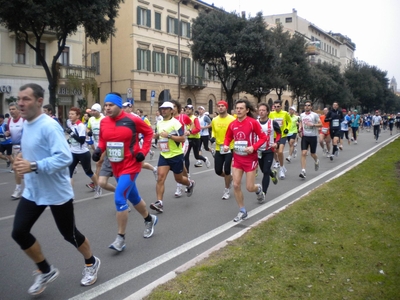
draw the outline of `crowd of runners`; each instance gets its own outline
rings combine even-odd
[[[103,106],[97,103],[85,111],[73,106],[69,111],[69,118],[65,125],[59,123],[50,104],[43,106],[44,89],[34,83],[21,86],[16,103],[9,104],[9,119],[0,114],[0,156],[14,174],[16,186],[11,198],[19,201],[15,216],[12,237],[37,266],[35,282],[27,291],[34,296],[42,293],[48,283],[56,279],[60,271],[45,259],[39,243],[31,233],[31,228],[48,205],[60,232],[82,255],[85,263],[81,285],[91,285],[95,283],[101,262],[92,252],[89,241],[75,226],[73,206],[73,177],[81,166],[88,179],[86,186],[92,190],[96,199],[101,197],[103,189],[114,193],[117,229],[115,240],[108,247],[121,253],[126,247],[125,236],[131,207],[137,210],[144,220],[143,238],[151,238],[158,220],[158,214],[163,213],[172,197],[192,196],[197,183],[190,176],[190,154],[192,149],[195,160],[194,167],[214,167],[215,174],[221,178],[221,200],[229,200],[232,192],[239,210],[233,221],[238,222],[248,217],[242,187],[254,194],[255,200],[261,204],[266,202],[270,182],[276,184],[287,177],[286,164],[294,164],[299,153],[299,177],[303,180],[307,178],[307,155],[313,159],[314,170],[318,171],[322,157],[331,161],[338,159],[339,154],[346,146],[358,144],[358,133],[363,130],[373,132],[374,140],[378,143],[381,130],[389,130],[390,134],[400,133],[400,114],[381,114],[378,110],[373,114],[360,115],[356,109],[351,110],[342,109],[336,101],[320,115],[313,111],[312,101],[305,101],[303,111],[299,114],[295,106],[290,107],[288,112],[283,110],[282,100],[275,100],[271,108],[267,103],[259,103],[257,107],[247,100],[239,100],[234,103],[233,114],[228,114],[228,103],[222,99],[216,104],[217,113],[211,117],[202,105],[197,108],[190,104],[183,107],[179,101],[174,100],[166,101],[160,106],[153,125],[140,109],[135,110],[131,102],[124,102],[120,94],[111,92],[105,96]],[[152,172],[155,178],[155,200],[147,205],[140,195],[140,187],[135,183],[143,168]],[[171,170],[177,186],[174,195],[165,195],[165,181]],[[147,155],[152,159],[156,152],[152,148],[159,149],[156,166],[144,161]],[[262,174],[261,184],[255,183],[259,169]],[[115,177],[116,185],[109,182],[111,177]],[[322,153],[317,153],[318,144]],[[92,171],[92,161],[96,163]]]

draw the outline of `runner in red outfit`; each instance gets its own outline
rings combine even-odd
[[[246,187],[249,192],[255,192],[257,195],[257,200],[262,204],[265,200],[265,195],[260,184],[255,185],[255,180],[256,170],[258,166],[258,156],[257,151],[267,140],[267,136],[262,130],[260,123],[255,120],[252,116],[252,113],[256,111],[248,100],[238,100],[235,105],[237,117],[229,126],[227,130],[224,142],[224,151],[229,151],[229,146],[232,140],[234,140],[234,147],[232,171],[235,197],[240,210],[238,214],[234,219],[235,223],[247,217],[247,212],[244,206],[244,198],[241,189],[241,181],[244,173],[246,173]]]

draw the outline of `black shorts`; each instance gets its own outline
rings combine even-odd
[[[301,150],[308,150],[308,147],[310,147],[310,153],[315,154],[318,142],[318,137],[316,136],[303,136],[301,140]]]
[[[297,134],[298,133],[294,133],[290,136],[288,136],[286,137],[289,142],[291,139],[296,140]]]
[[[340,137],[341,130],[339,129],[332,129],[331,127],[330,132],[331,139],[333,139],[335,137],[341,138]]]
[[[169,166],[171,171],[173,171],[174,174],[180,174],[183,172],[184,164],[184,158],[183,154],[181,154],[171,158],[165,158],[161,155],[159,156],[158,167],[165,166]]]
[[[0,144],[0,153],[4,153],[8,156],[11,156],[12,152],[12,144]]]
[[[285,145],[287,140],[287,137],[281,137],[279,141],[279,145]]]

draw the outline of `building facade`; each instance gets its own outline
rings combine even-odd
[[[37,58],[34,50],[30,48],[26,42],[17,38],[14,32],[10,32],[5,28],[0,25],[0,114],[8,113],[8,104],[16,99],[20,87],[25,84],[30,83],[36,83],[43,87],[45,91],[45,104],[49,103],[48,81],[44,70],[40,62]],[[94,72],[89,68],[82,67],[82,58],[84,39],[84,30],[80,28],[75,35],[68,37],[66,46],[59,59],[59,70],[60,76],[57,94],[57,103],[56,112],[60,119],[66,121],[70,106],[78,106],[77,100],[83,97],[81,88],[71,88],[68,83],[70,75],[79,78],[94,77]],[[51,66],[51,62],[58,49],[56,36],[53,31],[47,30],[43,36],[41,42],[41,51],[48,65]]]
[[[111,91],[120,93],[125,100],[134,102],[135,109],[143,109],[144,113],[151,116],[162,102],[169,99],[179,100],[183,104],[192,104],[196,107],[202,104],[211,114],[215,109],[216,102],[224,97],[220,83],[216,77],[211,77],[211,72],[192,59],[189,44],[191,36],[191,21],[198,16],[200,11],[215,9],[202,1],[186,0],[134,0],[121,3],[118,17],[116,21],[116,34],[105,44],[88,43],[85,53],[88,65],[93,66],[96,70],[96,77],[99,87],[100,100]]]

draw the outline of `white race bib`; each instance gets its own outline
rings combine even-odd
[[[106,151],[107,151],[107,155],[110,161],[113,162],[121,162],[124,158],[124,143],[122,142],[107,142]]]
[[[245,148],[247,148],[248,142],[246,141],[235,141],[234,144],[234,150],[236,154],[241,155],[243,156],[248,155],[245,151]]]

